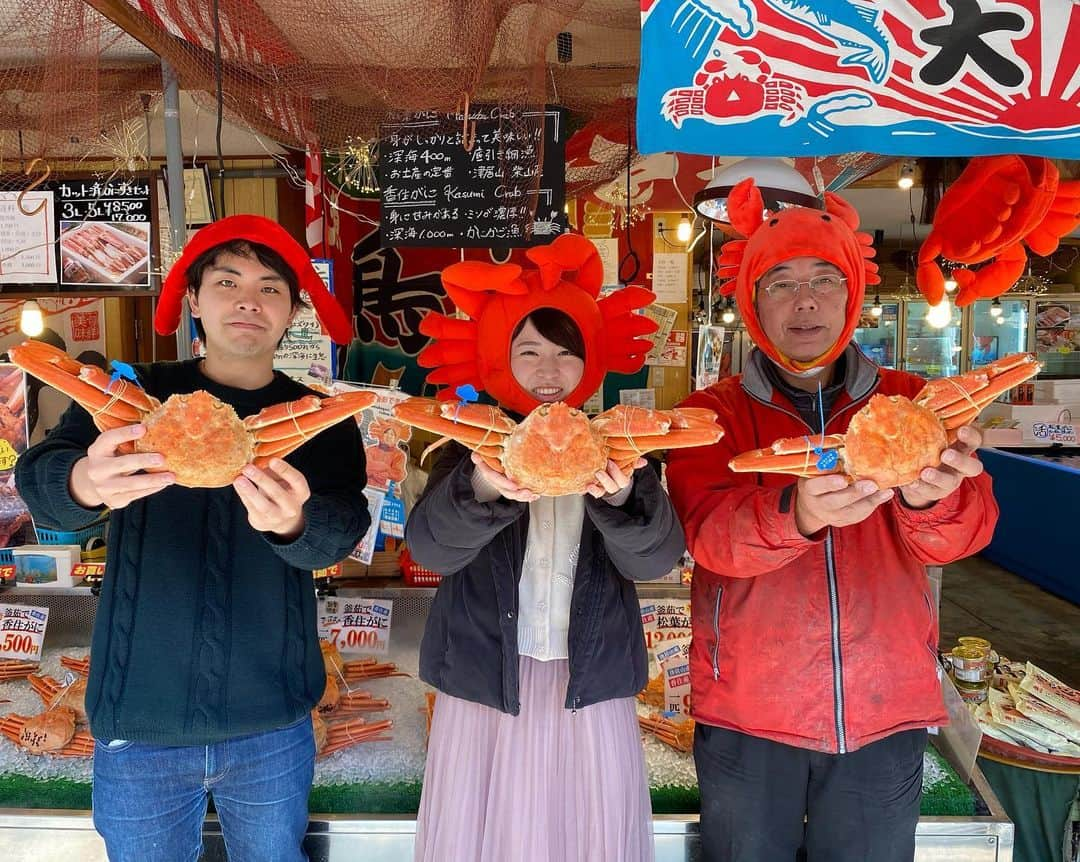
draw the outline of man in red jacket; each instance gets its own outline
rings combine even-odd
[[[911,862],[920,803],[926,728],[946,723],[936,656],[938,622],[926,569],[976,553],[989,542],[998,515],[988,479],[974,453],[982,441],[975,428],[964,427],[938,467],[924,469],[916,481],[896,489],[880,489],[866,480],[849,486],[839,474],[802,479],[773,474],[732,473],[726,465],[735,454],[770,445],[776,438],[844,432],[852,415],[875,393],[914,396],[925,382],[915,376],[878,368],[851,343],[868,281],[878,281],[868,236],[855,233],[859,217],[843,200],[829,194],[826,211],[797,208],[767,215],[750,180],[730,197],[733,224],[748,240],[727,245],[720,262],[734,280],[742,319],[756,344],[745,372],[692,395],[684,405],[712,409],[727,433],[717,445],[669,453],[667,483],[696,564],[692,588],[693,640],[691,658],[693,716],[697,721],[695,756],[701,792],[701,832],[706,862],[789,862],[803,846],[809,862]]]

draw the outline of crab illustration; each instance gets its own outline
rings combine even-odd
[[[57,706],[40,714],[29,717],[11,713],[0,719],[0,732],[11,741],[32,754],[46,754],[63,757],[84,757],[93,755],[94,741],[87,731],[76,731],[77,717],[73,709],[62,706]]]
[[[163,404],[128,380],[112,378],[96,366],[83,365],[56,348],[43,342],[29,341],[8,350],[12,363],[72,398],[91,414],[97,427],[102,431],[142,422],[147,430],[127,451],[161,453],[166,463],[156,471],[173,471],[178,485],[195,488],[225,487],[231,483],[249,462],[263,468],[272,458],[282,458],[325,429],[360,412],[375,402],[374,392],[352,392],[325,399],[312,395],[269,407],[241,421],[232,407],[203,390],[171,396]]]
[[[596,472],[604,469],[610,457],[624,472],[630,469],[637,458],[649,451],[705,445],[718,441],[723,433],[713,412],[698,407],[659,411],[620,404],[590,420],[586,414],[561,402],[539,405],[519,425],[495,406],[475,404],[450,404],[424,398],[411,398],[393,407],[395,416],[408,424],[459,442],[480,455],[486,464],[531,491],[548,497],[580,493],[595,480]]]
[[[943,451],[955,440],[956,430],[974,420],[987,405],[1004,392],[1036,375],[1042,369],[1033,354],[1014,354],[967,374],[929,381],[916,397],[874,395],[852,418],[845,434],[780,438],[769,447],[740,454],[728,463],[733,472],[777,473],[808,477],[841,472],[852,480],[867,479],[875,482],[880,489],[898,487],[913,482],[924,468],[938,466]]]
[[[85,701],[87,679],[83,677],[77,677],[69,684],[62,683],[51,677],[39,675],[28,676],[28,682],[44,703],[47,709],[58,707],[70,708],[75,712],[77,723],[83,725],[88,723]]]
[[[958,286],[957,305],[963,307],[979,299],[991,299],[1008,291],[1022,275],[1027,261],[1024,243],[1038,255],[1046,256],[1056,251],[1061,238],[1080,226],[1080,181],[1061,181],[1058,169],[1049,158],[1014,155],[975,157],[940,199],[931,231],[919,251],[916,279],[919,289],[932,305],[940,304],[945,294],[945,278],[935,259],[939,256],[966,265],[995,260],[976,270],[961,268],[951,271]]]

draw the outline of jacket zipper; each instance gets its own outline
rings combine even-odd
[[[825,541],[826,569],[830,609],[832,662],[833,666],[834,720],[839,753],[843,754],[847,752],[844,712],[842,661],[839,627],[839,604],[835,565],[832,528],[827,529]],[[744,389],[749,397],[768,407],[775,409],[802,422],[812,434],[816,433],[802,417],[770,401],[765,401]],[[833,419],[852,409],[862,406],[880,385],[880,377],[863,397],[844,406],[831,418]],[[714,660],[714,677],[719,673]],[[826,433],[826,427],[822,427],[822,434]]]
[[[839,602],[833,550],[833,536],[831,527],[826,531],[825,544],[827,577],[830,607],[834,700],[834,719],[838,745],[838,753],[843,754],[847,751],[844,717],[844,706],[841,651],[839,627]]]
[[[714,642],[712,653],[712,665],[714,681],[718,681],[719,677],[718,660],[719,638],[719,617],[723,588],[718,587],[715,603],[713,620]]]

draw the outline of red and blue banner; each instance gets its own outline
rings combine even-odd
[[[911,157],[1019,153],[1061,158],[1080,158],[1080,3],[1069,0],[660,0],[642,0],[641,64],[637,112],[638,148],[641,153],[672,151],[710,155],[816,156],[860,151]]]

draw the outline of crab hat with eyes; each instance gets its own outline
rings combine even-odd
[[[579,328],[585,348],[584,369],[580,383],[564,401],[577,408],[599,388],[607,370],[631,374],[642,367],[652,342],[640,337],[656,331],[656,322],[635,312],[655,301],[654,293],[640,287],[624,287],[599,300],[604,268],[594,244],[582,236],[566,234],[547,245],[526,250],[529,266],[466,261],[449,266],[442,272],[442,281],[449,297],[468,320],[430,312],[420,324],[420,331],[434,339],[418,356],[419,365],[432,369],[427,381],[442,386],[437,396],[454,400],[457,388],[467,384],[485,391],[503,407],[526,415],[540,403],[530,392],[518,384],[511,369],[511,337],[518,324],[538,308],[554,308],[568,315]]]
[[[749,177],[735,186],[728,197],[728,208],[732,226],[746,238],[725,243],[717,262],[717,275],[726,281],[720,289],[726,295],[735,294],[741,317],[753,341],[780,367],[797,374],[828,366],[841,355],[852,338],[860,317],[866,286],[880,283],[871,235],[857,231],[859,220],[856,210],[840,197],[827,191],[825,211],[795,206],[775,214],[765,211],[761,194]],[[847,293],[844,330],[826,352],[804,363],[788,357],[769,341],[757,317],[755,302],[760,279],[773,267],[797,257],[815,257],[835,265],[846,277]]]
[[[352,340],[352,325],[344,309],[330,293],[314,268],[307,252],[283,227],[267,218],[255,215],[235,215],[220,220],[200,229],[185,246],[181,255],[171,268],[163,285],[154,321],[155,329],[162,336],[173,334],[179,326],[184,297],[188,289],[187,270],[200,255],[221,244],[239,240],[264,245],[276,251],[296,274],[300,290],[307,293],[322,325],[336,344],[346,345]]]

